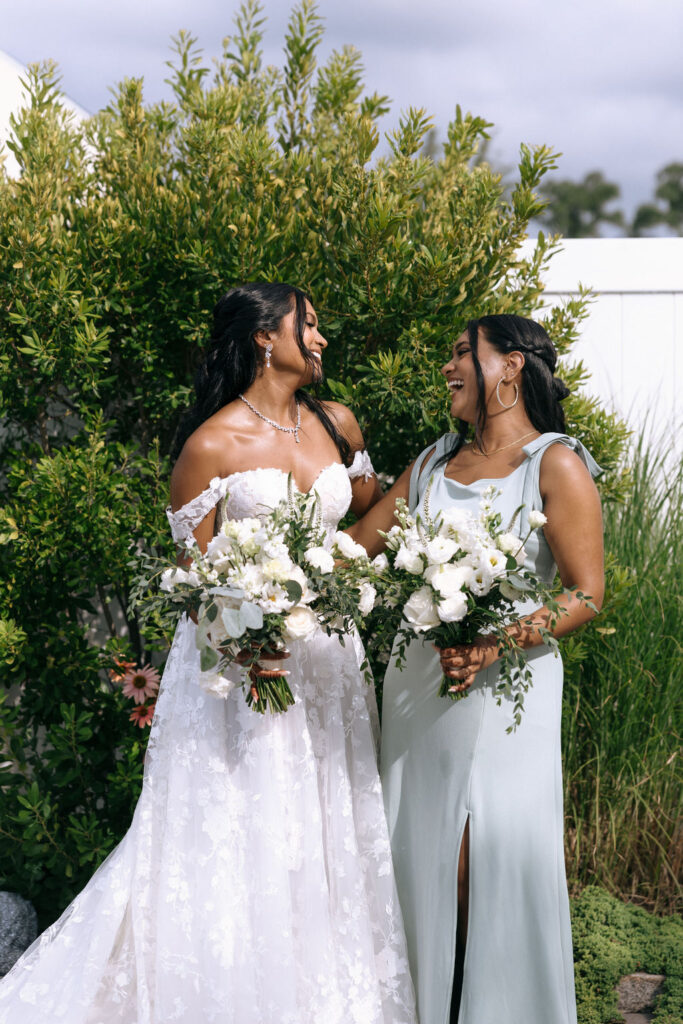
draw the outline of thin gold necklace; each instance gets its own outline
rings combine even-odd
[[[511,447],[532,434],[537,433],[536,429],[532,429],[532,430],[517,438],[507,444],[500,447],[491,452],[483,452],[475,446],[475,442],[472,442],[471,449],[472,453],[478,456],[489,457],[494,455],[506,449]]]

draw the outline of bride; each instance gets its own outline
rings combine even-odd
[[[360,644],[322,635],[307,643],[292,642],[289,680],[296,702],[284,715],[255,714],[238,686],[225,701],[206,695],[196,683],[199,667],[194,622],[181,620],[165,669],[148,748],[143,788],[129,832],[58,921],[35,942],[0,985],[0,1024],[169,1024],[175,1020],[184,1024],[414,1024],[415,1010],[376,761],[376,711],[373,694],[359,672]],[[284,284],[246,284],[230,291],[217,303],[209,352],[196,378],[196,402],[181,426],[171,486],[170,525],[176,542],[191,534],[204,550],[222,517],[241,518],[272,507],[286,494],[288,473],[300,491],[317,491],[329,536],[349,508],[361,516],[381,497],[354,415],[337,403],[322,403],[300,388],[321,381],[325,345],[313,306],[301,290]]]

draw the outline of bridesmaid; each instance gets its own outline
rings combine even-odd
[[[402,672],[390,665],[384,684],[381,769],[399,894],[403,910],[421,1024],[576,1024],[571,931],[564,864],[560,729],[562,702],[562,663],[542,640],[549,610],[526,603],[518,606],[520,618],[508,627],[528,653],[533,680],[520,727],[511,735],[512,700],[495,701],[497,645],[486,639],[439,652],[417,639],[410,644]],[[600,470],[581,443],[566,435],[561,401],[569,392],[553,374],[557,354],[544,329],[534,321],[506,314],[470,320],[442,370],[451,395],[451,413],[459,422],[459,433],[444,435],[406,470],[389,493],[349,532],[374,555],[384,546],[376,531],[391,527],[395,499],[402,495],[418,512],[431,477],[430,511],[455,507],[476,512],[484,489],[493,482],[498,490],[494,503],[505,523],[523,502],[522,530],[531,509],[543,509],[548,524],[527,542],[526,567],[551,582],[557,571],[564,586],[585,593],[598,608],[603,598],[603,557],[600,500],[592,479]],[[595,612],[575,595],[561,598],[564,612],[552,631],[559,638],[586,623]],[[454,703],[438,696],[442,670],[453,679],[454,690],[467,692],[466,699]]]

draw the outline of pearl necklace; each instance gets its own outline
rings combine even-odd
[[[499,452],[511,447],[532,434],[538,432],[534,429],[502,446],[496,449],[492,452],[484,452],[475,446],[475,442],[472,442],[471,447],[472,453],[478,456],[487,457],[491,457]]]
[[[299,433],[301,422],[300,402],[296,400],[297,414],[297,419],[294,427],[285,427],[270,419],[257,410],[241,393],[238,398],[244,402],[252,412],[265,422],[282,432],[294,435],[297,444],[300,442]]]

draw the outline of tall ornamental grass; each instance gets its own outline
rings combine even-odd
[[[567,674],[563,722],[568,873],[575,890],[594,882],[621,896],[665,913],[675,910],[680,893],[682,842],[680,811],[681,651],[683,632],[681,621],[681,539],[683,535],[683,468],[669,457],[668,440],[657,443],[639,438],[629,456],[634,489],[626,503],[609,505],[605,508],[605,538],[608,563],[607,594],[603,613],[587,630],[563,643]]]

